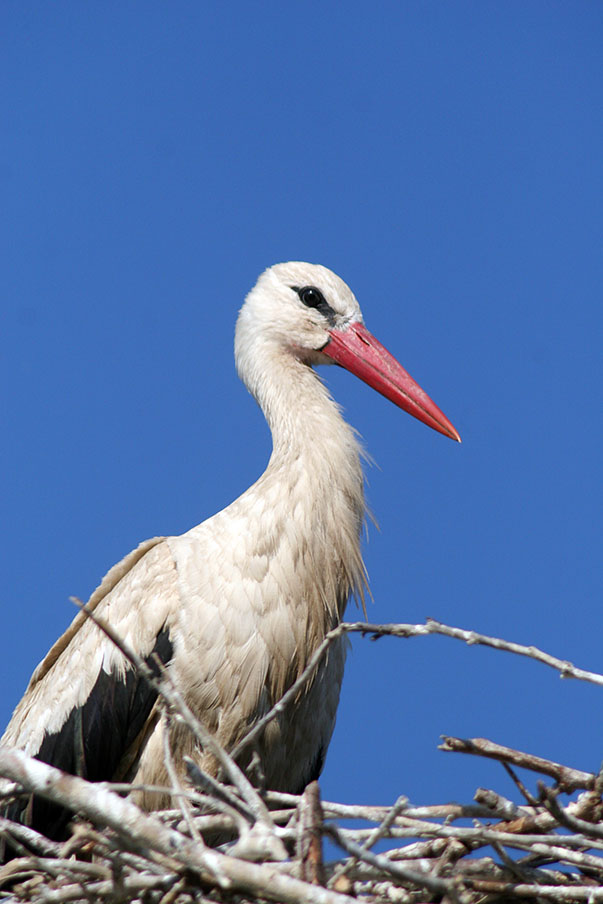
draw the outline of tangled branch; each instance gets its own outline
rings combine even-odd
[[[442,738],[441,750],[498,760],[516,782],[520,803],[508,799],[491,789],[478,788],[471,803],[420,807],[401,797],[390,807],[352,805],[321,800],[316,782],[300,796],[256,790],[238,767],[235,759],[310,677],[334,639],[346,631],[371,636],[417,637],[436,633],[525,656],[559,670],[560,675],[603,684],[603,678],[539,650],[427,620],[424,625],[343,624],[329,634],[298,681],[230,755],[220,747],[190,711],[175,686],[163,675],[157,686],[162,699],[163,719],[185,723],[204,748],[210,748],[228,781],[221,783],[201,772],[196,763],[187,761],[188,782],[183,786],[167,745],[164,753],[171,787],[167,790],[173,802],[171,809],[148,814],[123,795],[135,786],[86,782],[9,748],[0,748],[0,776],[5,779],[0,804],[20,793],[35,793],[76,813],[71,838],[59,844],[22,825],[0,816],[0,835],[18,854],[0,870],[0,899],[47,904],[54,902],[148,902],[154,904],[270,900],[298,904],[349,904],[352,898],[400,904],[440,901],[468,904],[520,901],[603,902],[603,775],[585,772],[483,739]],[[91,616],[149,681],[158,682],[150,670],[96,616]],[[531,793],[514,773],[519,766],[545,777]],[[322,838],[329,837],[342,853],[337,862],[323,863]],[[392,842],[378,854],[374,849],[377,842]],[[224,842],[217,847],[208,846],[213,838]]]

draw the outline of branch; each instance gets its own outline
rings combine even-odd
[[[561,678],[574,678],[603,686],[603,675],[578,668],[568,661],[560,659],[540,650],[532,645],[528,646],[475,632],[443,624],[429,617],[424,624],[398,624],[342,623],[339,627],[348,633],[357,633],[373,635],[371,639],[376,640],[383,636],[394,636],[407,638],[435,634],[439,634],[463,641],[469,645],[481,645],[527,657],[559,671]]]
[[[597,777],[593,774],[570,768],[546,759],[503,746],[484,738],[463,739],[443,735],[438,749],[447,752],[457,752],[481,756],[505,762],[550,776],[556,780],[560,788],[568,793],[578,789],[593,790]]]

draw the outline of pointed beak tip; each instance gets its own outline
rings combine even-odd
[[[452,440],[460,444],[463,442],[460,435],[450,422],[447,422],[445,425],[441,424],[435,424],[431,423],[427,425],[431,426],[443,435]]]
[[[441,421],[439,418],[439,428],[442,433],[452,440],[461,444],[462,440],[460,434],[451,422],[438,410],[438,412],[441,416]]]
[[[321,351],[334,362],[348,370],[399,407],[438,432],[461,444],[461,438],[457,430],[440,410],[391,354],[367,329],[362,322],[357,322],[342,330],[334,329],[330,331],[330,339]]]

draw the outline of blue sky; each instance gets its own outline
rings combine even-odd
[[[323,263],[347,279],[361,303],[367,325],[397,356],[459,429],[464,443],[459,447],[413,420],[343,370],[329,369],[328,382],[376,462],[368,471],[368,497],[381,529],[370,528],[365,553],[374,599],[371,622],[421,622],[426,617],[535,645],[591,670],[603,670],[600,618],[600,349],[602,264],[603,8],[588,2],[255,3],[132,2],[122,3],[3,3],[0,70],[4,91],[0,153],[2,280],[2,605],[0,723],[5,724],[34,667],[75,613],[69,596],[87,597],[108,568],[145,537],[183,532],[236,498],[263,471],[271,439],[261,414],[236,377],[232,359],[233,322],[244,296],[266,265],[292,259]],[[602,757],[601,688],[569,681],[534,663],[441,638],[369,641],[355,637],[322,786],[324,797],[386,804],[406,793],[415,804],[469,798],[480,783],[514,794],[501,767],[437,752],[438,735],[482,736],[584,769],[598,770]]]

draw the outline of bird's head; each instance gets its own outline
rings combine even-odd
[[[330,363],[319,352],[328,344],[332,329],[344,330],[353,321],[363,322],[360,307],[349,287],[334,273],[323,266],[299,262],[289,262],[272,266],[263,273],[247,297],[239,316],[237,327],[237,343],[242,332],[245,336],[261,335],[262,342],[287,349],[306,363]]]
[[[351,372],[406,411],[444,435],[460,441],[458,433],[445,416],[388,351],[366,329],[358,302],[351,290],[336,274],[323,266],[301,262],[290,262],[275,265],[264,271],[247,297],[238,317],[235,339],[235,355],[239,372],[245,379],[259,362],[258,348],[279,353],[284,350],[307,365],[338,364]]]

